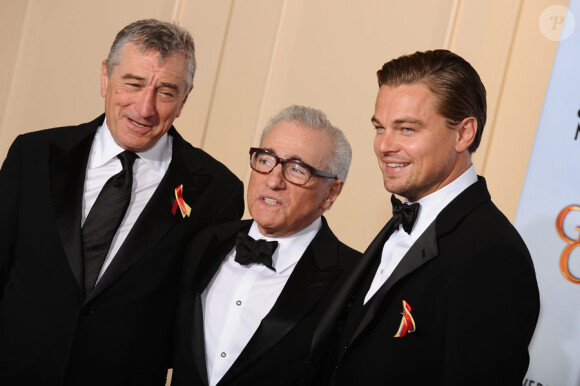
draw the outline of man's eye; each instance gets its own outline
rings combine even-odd
[[[161,96],[164,98],[173,98],[173,93],[166,91],[160,91],[159,94]]]
[[[273,163],[273,161],[270,157],[264,156],[260,157],[259,156],[258,161],[259,163],[265,165],[269,165]]]
[[[292,164],[290,169],[289,170],[291,173],[302,176],[306,175],[306,170],[302,167],[296,164]]]

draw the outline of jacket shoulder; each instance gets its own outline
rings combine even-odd
[[[348,270],[361,261],[362,253],[352,248],[341,241],[333,232],[330,228],[326,219],[323,215],[322,217],[323,225],[313,242],[318,253],[323,254],[329,254],[336,253],[336,263],[343,269]]]
[[[28,132],[28,133],[21,134],[17,137],[23,144],[42,143],[53,143],[61,147],[65,148],[76,145],[79,140],[95,133],[97,128],[103,123],[104,115],[101,115],[92,121],[76,125],[64,126]]]
[[[185,162],[187,167],[191,170],[202,168],[215,177],[218,181],[218,183],[226,183],[237,185],[242,183],[236,175],[221,162],[203,150],[194,146],[183,138],[173,126],[168,133],[173,137],[174,145],[174,150],[181,158]],[[227,185],[223,188],[226,189]]]

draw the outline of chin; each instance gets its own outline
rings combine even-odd
[[[390,187],[390,188],[385,185],[386,190],[390,193],[395,194],[399,196],[407,198],[406,192],[396,188],[397,187]]]
[[[279,230],[276,228],[259,226],[259,230],[262,235],[264,236],[271,237],[276,237],[272,235],[275,235],[279,233]]]

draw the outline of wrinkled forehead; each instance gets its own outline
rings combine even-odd
[[[121,55],[118,62],[109,71],[109,78],[112,75],[124,77],[129,74],[148,80],[153,77],[158,78],[162,82],[166,82],[178,84],[180,89],[186,90],[188,84],[187,79],[188,75],[187,60],[183,54],[178,53],[162,57],[158,51],[152,49],[142,52],[136,47],[128,47]]]

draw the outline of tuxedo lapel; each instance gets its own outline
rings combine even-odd
[[[52,142],[49,146],[49,169],[51,184],[51,190],[57,227],[71,270],[80,289],[84,287],[84,270],[81,231],[81,220],[84,182],[90,149],[94,138],[95,127],[88,131],[85,137],[75,146],[69,149],[64,149]]]
[[[349,340],[350,345],[368,326],[379,311],[384,298],[390,289],[399,281],[438,255],[437,239],[452,231],[460,221],[478,206],[491,200],[484,177],[478,177],[478,181],[467,188],[448,204],[413,245],[384,284],[371,299],[359,325]],[[372,257],[380,259],[383,246],[392,230],[388,230],[383,237],[377,236],[364,254],[363,259],[375,261]],[[373,275],[376,273],[368,271],[365,275]],[[391,219],[385,228],[393,221]]]
[[[365,277],[371,269],[377,258],[380,258],[383,245],[393,231],[393,222],[391,219],[381,230],[374,239],[361,257],[360,261],[348,275],[334,296],[334,300],[329,306],[326,313],[321,319],[319,323],[320,326],[327,326],[332,325],[336,315],[340,315],[343,311],[354,299],[358,290],[364,281]],[[312,341],[311,351],[315,349],[321,342],[325,341],[327,335],[330,331],[320,328],[315,331]],[[350,320],[353,316],[352,311],[347,317],[347,326],[354,322]],[[354,331],[355,327],[345,331]]]
[[[138,261],[165,236],[177,226],[186,224],[191,221],[195,221],[195,202],[210,181],[208,176],[204,174],[202,169],[198,168],[191,169],[187,167],[180,150],[183,140],[179,137],[174,137],[174,143],[172,161],[165,175],[141,214],[133,226],[126,239],[103,275],[87,299],[89,301],[100,294]],[[179,185],[183,185],[183,200],[192,207],[191,217],[182,217],[179,208],[175,213],[171,212],[176,199],[175,190]]]
[[[273,307],[260,324],[257,330],[232,366],[220,382],[226,383],[252,364],[266,353],[294,328],[319,301],[329,288],[334,280],[340,275],[341,271],[337,269],[337,241],[325,222],[323,226],[304,253],[289,278]]]
[[[201,258],[195,274],[195,290],[197,294],[201,294],[207,287],[228,253],[235,247],[235,243],[236,237],[239,232],[248,232],[253,220],[242,220],[244,221],[235,222],[222,225],[216,233],[212,235],[211,239],[206,248],[200,252]]]
[[[208,378],[207,365],[205,351],[205,340],[203,318],[203,308],[200,294],[196,294],[193,299],[193,309],[190,311],[193,313],[193,317],[186,320],[192,320],[193,322],[191,327],[192,331],[189,348],[191,346],[194,366],[197,373],[201,378],[205,386],[209,384]]]
[[[379,310],[385,296],[388,292],[397,282],[437,256],[438,252],[436,230],[434,221],[415,242],[386,281],[370,300],[368,306],[358,327],[350,340],[350,344],[366,328],[373,319]],[[379,259],[382,251],[373,251],[379,254]],[[368,274],[374,275],[375,271]]]
[[[362,263],[357,271],[359,273],[358,277],[354,277],[355,280],[360,280],[360,276],[365,273],[370,266],[377,260],[375,259],[379,259],[382,253],[383,247],[385,243],[394,231],[394,222],[391,218],[379,233],[373,240],[369,246],[365,251],[362,258]]]
[[[199,264],[195,270],[187,280],[190,284],[187,290],[191,293],[193,306],[186,311],[194,314],[185,320],[192,320],[190,346],[192,350],[193,361],[196,370],[206,385],[208,384],[208,379],[205,350],[205,338],[203,308],[201,295],[219,268],[224,259],[234,246],[237,233],[243,231],[247,232],[253,220],[246,220],[225,225],[212,235],[206,247],[199,252],[201,257]]]

